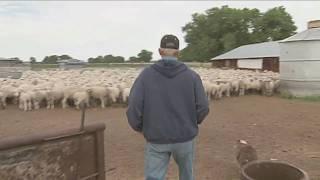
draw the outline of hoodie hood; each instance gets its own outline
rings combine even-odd
[[[150,66],[154,69],[160,73],[164,76],[168,78],[172,78],[184,71],[187,70],[187,66],[183,63],[178,61],[169,60],[163,60],[163,59],[158,61],[152,65]]]

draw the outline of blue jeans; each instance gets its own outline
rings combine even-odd
[[[194,144],[194,140],[190,141],[181,143],[169,144],[154,144],[147,142],[145,146],[145,168],[144,166],[145,176],[146,180],[164,180],[167,172],[167,170],[171,155],[172,155],[179,168],[179,180],[194,180],[193,163],[195,149]]]

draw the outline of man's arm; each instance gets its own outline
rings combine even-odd
[[[142,79],[141,74],[140,74],[135,81],[131,89],[128,101],[128,108],[126,113],[128,121],[130,125],[135,131],[142,132],[142,128],[143,124],[142,120],[143,118],[143,104],[144,92]]]
[[[195,81],[195,101],[196,105],[197,119],[197,123],[199,124],[203,123],[202,122],[208,114],[209,112],[209,104],[208,99],[205,92],[202,82],[202,81],[199,75],[197,73]]]

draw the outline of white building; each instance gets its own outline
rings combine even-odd
[[[278,41],[272,41],[270,42],[265,42],[245,45],[241,46],[211,59],[212,65],[215,67],[220,67],[220,68],[224,67],[238,69],[244,69],[263,70],[267,70],[277,72],[279,72],[279,63],[280,49]]]
[[[60,60],[58,61],[59,67],[59,68],[64,69],[74,69],[83,68],[87,63],[81,60],[75,59],[68,59],[66,60]]]

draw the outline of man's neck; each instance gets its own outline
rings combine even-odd
[[[171,56],[162,56],[162,59],[165,60],[170,61],[170,60],[174,61],[178,60],[177,57]]]

